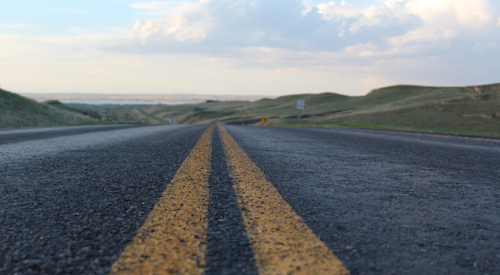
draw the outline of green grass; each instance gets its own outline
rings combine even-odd
[[[373,127],[380,127],[400,129],[407,129],[421,131],[428,131],[450,133],[473,134],[492,136],[500,136],[500,100],[496,99],[490,100],[468,98],[443,102],[435,102],[409,108],[392,110],[370,114],[354,114],[350,116],[340,117],[333,117],[323,123],[358,125],[369,125]]]
[[[307,126],[321,126],[325,127],[342,126],[381,129],[391,129],[466,134],[473,134],[491,136],[500,136],[500,84],[472,87],[431,87],[404,85],[393,86],[374,90],[365,96],[353,97],[331,93],[315,94],[308,94],[285,96],[274,99],[263,99],[252,102],[239,101],[223,102],[212,102],[190,105],[164,106],[153,106],[145,109],[148,114],[165,120],[174,119],[179,123],[215,123],[260,125],[261,117],[268,117],[270,121],[269,125],[284,126],[297,126],[297,116],[300,112],[295,108],[297,100],[302,99],[306,101],[306,109],[301,113],[300,125]],[[130,116],[133,109],[121,108],[121,116]]]
[[[35,101],[7,91],[0,89],[0,127],[30,127],[47,126],[70,125],[77,125],[100,124],[105,123],[104,121],[87,116],[79,112],[66,109],[64,109],[60,106],[54,106],[49,104],[39,103]]]
[[[261,117],[267,117],[270,121],[268,125],[285,126],[350,127],[378,129],[389,129],[463,134],[470,135],[500,136],[500,84],[471,87],[431,87],[404,85],[393,86],[374,90],[365,96],[354,97],[330,93],[293,95],[280,97],[275,99],[263,99],[252,102],[245,101],[207,102],[197,104],[141,106],[106,106],[94,111],[113,122],[128,123],[163,124],[173,119],[180,124],[208,124],[213,123],[261,125]],[[85,106],[67,106],[58,102],[47,104],[41,104],[2,90],[0,101],[0,126],[5,127],[100,123],[101,120],[85,116]],[[306,109],[300,113],[295,107],[298,98],[306,101]],[[300,125],[297,121],[297,114],[301,114]]]

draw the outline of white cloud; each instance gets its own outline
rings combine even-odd
[[[133,8],[154,11],[162,10],[169,6],[170,15],[136,22],[127,39],[120,40],[114,48],[124,51],[140,52],[171,53],[180,52],[206,54],[212,56],[236,56],[247,52],[240,49],[249,48],[274,48],[286,50],[290,52],[333,52],[342,53],[360,48],[356,45],[370,45],[370,50],[361,50],[355,56],[359,58],[388,58],[395,55],[427,55],[452,49],[471,49],[478,44],[489,45],[500,38],[497,29],[500,5],[490,0],[388,0],[381,3],[360,7],[348,1],[330,1],[311,8],[299,0],[202,0],[196,4],[172,8],[172,2],[143,2],[132,4]],[[280,59],[275,59],[278,65]]]
[[[237,1],[225,0],[221,1],[209,0],[204,0],[195,5],[187,6],[172,13],[166,18],[159,18],[136,22],[125,44],[148,46],[157,50],[159,46],[167,52],[174,51],[212,51],[224,50],[228,48],[253,46],[282,47],[289,45],[299,47],[309,43],[307,38],[314,38],[310,32],[316,29],[314,25],[319,25],[321,19],[317,13],[304,13],[306,8],[299,0],[276,0],[272,1],[256,0],[243,0]],[[142,4],[136,3],[133,7],[151,8],[161,5],[160,2]],[[194,43],[198,43],[198,47],[188,47]]]
[[[318,13],[322,15],[326,20],[344,20],[347,18],[353,18],[357,17],[361,14],[360,10],[355,8],[353,4],[350,4],[344,1],[340,3],[334,1],[326,3],[320,4],[317,7],[318,9]]]
[[[427,24],[432,24],[437,28],[454,28],[459,27],[470,30],[479,30],[482,28],[491,24],[493,20],[493,15],[491,1],[487,0],[476,0],[472,1],[466,0],[411,0],[406,4],[408,11],[420,17]]]
[[[479,0],[475,1],[459,0],[408,0],[405,6],[408,12],[420,18],[422,25],[409,31],[402,35],[388,38],[395,54],[410,54],[424,56],[450,53],[448,52],[462,51],[465,56],[468,51],[474,51],[478,44],[489,44],[500,39],[500,35],[495,29],[495,19],[499,11],[500,6],[496,3],[490,0]]]
[[[0,30],[14,30],[29,29],[33,29],[40,28],[40,26],[31,24],[17,23],[19,24],[0,24]]]
[[[498,31],[500,11],[500,4],[492,0],[395,0],[373,1],[371,5],[360,6],[353,1],[331,1],[312,6],[298,0],[202,0],[196,4],[173,9],[167,14],[136,22],[128,37],[117,42],[110,50],[138,53],[185,53],[205,56],[214,64],[222,64],[239,69],[264,69],[282,72],[301,71],[330,72],[343,75],[347,74],[363,83],[382,83],[391,84],[388,79],[402,79],[397,81],[437,85],[442,84],[451,85],[456,74],[439,74],[440,70],[454,71],[466,64],[479,70],[473,76],[460,75],[462,81],[474,78],[482,81],[469,81],[477,84],[486,79],[498,81],[492,72],[500,70],[496,61],[500,56],[500,35]],[[134,3],[133,8],[149,10],[163,10],[165,2]],[[435,71],[420,66],[435,66]],[[385,66],[393,66],[395,70],[389,70]],[[431,81],[425,81],[426,74]]]
[[[343,85],[344,91],[363,93],[360,84],[367,88],[404,82],[439,85],[460,85],[498,82],[500,50],[500,3],[495,0],[404,0],[369,1],[359,7],[359,1],[333,1],[322,3],[309,1],[307,5],[301,0],[201,0],[196,3],[187,5],[180,1],[137,2],[129,6],[136,11],[138,19],[130,30],[108,30],[96,32],[79,31],[71,36],[47,36],[30,39],[20,35],[0,35],[0,58],[6,69],[0,73],[9,73],[6,63],[18,66],[18,72],[23,71],[18,60],[34,63],[33,68],[42,68],[45,60],[73,60],[84,68],[90,68],[96,73],[88,76],[86,80],[105,75],[112,79],[134,79],[134,75],[151,83],[161,83],[165,75],[171,75],[169,91],[174,91],[186,85],[191,93],[210,85],[212,79],[234,77],[233,86],[225,85],[223,91],[231,91],[242,78],[255,77],[254,85],[248,88],[269,92],[278,87],[289,87],[287,91],[279,90],[275,93],[325,91],[322,87]],[[62,62],[51,78],[55,84],[58,72],[65,76],[70,72],[63,72],[68,63]],[[0,25],[0,29],[11,29],[28,27],[21,25]],[[308,91],[308,78],[320,77]],[[193,84],[193,78],[205,79],[202,86]],[[90,74],[84,70],[75,69],[74,75]],[[148,88],[158,91],[164,86],[152,84]],[[89,51],[84,49],[104,49],[108,51]],[[149,81],[148,74],[153,74],[155,81]],[[95,65],[88,65],[86,60],[92,60]],[[182,63],[184,59],[190,59],[189,64]],[[175,71],[178,66],[183,66],[182,71]],[[279,75],[281,81],[272,80]],[[266,88],[266,83],[276,84]],[[196,74],[189,73],[196,67]],[[142,55],[128,53],[148,53]],[[213,87],[211,93],[217,93]],[[222,84],[213,85],[220,88]]]
[[[487,7],[488,0],[479,0],[473,4],[465,0],[452,1],[448,0],[390,0],[380,5],[375,5],[360,9],[347,1],[323,3],[314,8],[308,8],[299,0],[242,0],[238,1],[224,0],[203,0],[197,4],[181,8],[171,12],[168,17],[137,21],[128,39],[121,43],[131,48],[143,47],[144,52],[151,48],[158,52],[162,49],[166,52],[187,51],[191,52],[224,51],[229,48],[240,47],[274,47],[303,50],[338,51],[353,44],[375,42],[382,44],[397,37],[392,43],[401,44],[418,39],[427,40],[437,36],[454,37],[460,32],[459,26],[471,30],[482,29],[492,22]],[[146,2],[132,4],[134,9],[161,10],[168,6],[171,11],[171,2]],[[464,15],[465,10],[470,12],[470,18]]]

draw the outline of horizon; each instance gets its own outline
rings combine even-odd
[[[183,93],[112,93],[92,93],[64,92],[60,93],[50,92],[32,93],[28,92],[18,93],[21,95],[28,97],[32,96],[37,97],[45,97],[53,95],[58,96],[86,97],[95,96],[121,96],[133,98],[135,97],[160,96],[168,97],[169,96],[200,97],[228,97],[255,98],[259,99],[266,98],[276,98],[278,97],[304,94],[305,95],[330,93],[348,96],[364,96],[375,90],[385,89],[388,88],[402,86],[437,88],[445,88],[468,87],[478,87],[496,85],[500,84],[500,82],[496,82],[492,83],[485,83],[474,85],[452,86],[440,86],[412,84],[405,84],[403,83],[374,88],[368,91],[364,94],[356,95],[351,95],[329,91],[305,93],[285,94],[273,96],[255,94],[257,95],[239,94],[234,93],[232,94],[223,94]],[[9,92],[15,92],[14,90]]]
[[[145,1],[118,0],[102,1],[55,0],[40,2],[0,0],[0,87],[21,94],[84,94],[227,95],[275,97],[294,94],[312,94],[328,92],[353,96],[365,95],[374,89],[397,85],[437,86],[441,87],[482,85],[498,82],[500,47],[500,3],[490,0],[469,1],[465,0],[387,0],[317,1],[282,0],[270,2],[262,0],[224,1],[207,0]]]
[[[131,94],[82,93],[18,93],[23,96],[40,102],[51,100],[58,100],[64,103],[93,102],[100,104],[99,102],[131,102],[135,101],[140,102],[161,103],[163,104],[174,103],[187,103],[187,104],[204,102],[208,100],[233,101],[254,101],[267,97],[263,95],[237,95],[197,94],[141,94],[139,93],[135,94],[129,93]],[[266,98],[276,98],[272,96]]]

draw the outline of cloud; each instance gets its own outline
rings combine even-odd
[[[406,2],[406,8],[408,12],[420,18],[422,22],[421,26],[414,29],[410,29],[405,35],[390,38],[394,48],[398,50],[404,47],[409,47],[414,49],[414,51],[420,52],[430,48],[446,48],[452,47],[452,42],[460,42],[455,44],[460,47],[469,46],[474,44],[479,40],[494,40],[500,37],[494,30],[494,18],[496,18],[495,9],[492,1],[484,0],[478,0],[473,2],[465,0],[414,0]]]
[[[14,30],[29,29],[33,29],[40,28],[40,26],[31,24],[27,24],[20,23],[16,24],[0,24],[0,30]]]
[[[495,73],[499,69],[497,61],[500,57],[500,18],[500,4],[494,0],[396,0],[372,1],[370,5],[360,6],[353,1],[332,1],[310,6],[299,0],[201,0],[195,4],[173,8],[167,13],[145,20],[137,21],[127,37],[116,42],[107,50],[144,54],[192,54],[208,58],[211,63],[240,70],[267,70],[281,73],[327,74],[357,81],[367,87],[372,87],[400,83],[413,83],[433,85],[466,85],[499,81]],[[137,9],[154,12],[163,10],[165,2],[148,2],[132,5]]]
[[[397,35],[404,33],[407,27],[419,24],[418,19],[408,14],[398,15],[399,6],[390,4],[379,7],[371,7],[363,10],[345,2],[338,4],[334,2],[322,4],[312,8],[307,7],[299,0],[276,0],[272,1],[258,0],[223,1],[205,0],[197,4],[178,9],[166,18],[158,18],[136,22],[128,38],[120,42],[122,47],[137,51],[152,52],[192,52],[205,53],[224,52],[235,48],[254,47],[268,47],[299,50],[326,51],[338,51],[350,45],[375,40],[382,42],[385,38],[381,33]],[[135,9],[160,10],[168,3],[160,2],[145,2],[132,5]]]
[[[160,52],[171,53],[180,52],[223,55],[235,50],[250,47],[276,48],[289,50],[321,52],[326,51],[341,52],[350,47],[361,44],[369,44],[375,47],[372,51],[376,55],[412,54],[425,53],[435,47],[443,47],[455,41],[463,41],[469,39],[475,43],[478,39],[491,38],[492,28],[496,28],[500,23],[496,21],[498,4],[494,4],[493,0],[478,0],[472,2],[468,0],[388,0],[382,3],[361,7],[347,1],[334,1],[323,3],[311,8],[298,0],[276,0],[272,1],[260,0],[202,0],[195,4],[172,8],[172,2],[141,2],[132,4],[133,8],[152,12],[167,9],[171,12],[166,16],[136,22],[128,37],[118,42],[114,49],[137,52]]]
[[[188,76],[191,68],[198,67],[198,76],[211,75],[206,83],[215,78],[210,72],[215,68],[219,68],[221,79],[225,74],[242,78],[237,72],[244,72],[248,75],[262,73],[259,78],[268,80],[278,75],[308,76],[302,79],[305,84],[310,76],[321,75],[322,87],[337,85],[329,80],[350,79],[348,86],[357,81],[370,85],[395,84],[390,81],[426,84],[464,85],[499,81],[496,72],[500,69],[497,61],[500,57],[500,2],[493,0],[403,0],[368,1],[361,7],[358,1],[332,1],[311,5],[299,0],[202,0],[187,4],[183,1],[138,2],[130,5],[138,19],[130,30],[99,30],[98,34],[79,32],[75,35],[48,37],[39,37],[34,41],[19,40],[18,44],[30,48],[24,49],[15,45],[5,47],[8,41],[21,38],[9,37],[0,37],[0,56],[35,59],[35,52],[50,52],[43,59],[57,59],[62,54],[80,57],[79,49],[107,49],[99,55],[117,56],[115,69],[120,67],[120,60],[126,56],[132,60],[147,59],[158,71],[157,80],[168,73],[161,66],[169,66],[169,74],[174,74],[176,66],[184,66],[183,70]],[[141,63],[141,70],[129,69],[142,75],[148,65]],[[182,62],[188,57],[193,59],[188,67]],[[0,29],[17,27],[0,25]],[[283,83],[288,83],[289,78],[283,77]],[[177,78],[182,79],[182,74],[176,74]]]
[[[315,24],[314,20],[320,17],[311,18],[307,14],[303,15],[305,8],[301,2],[292,0],[258,1],[232,1],[228,0],[218,1],[204,0],[195,5],[187,6],[178,9],[166,18],[159,18],[136,22],[126,42],[131,45],[139,45],[153,49],[161,47],[168,51],[187,51],[192,50],[205,51],[236,47],[257,46],[264,46],[283,47],[290,44],[305,43],[305,37],[312,28],[310,24]],[[150,2],[148,3],[136,3],[132,7],[146,9],[152,9],[163,6],[162,2]]]

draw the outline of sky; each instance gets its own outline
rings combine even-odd
[[[287,94],[333,92],[350,95],[363,95],[376,88],[399,84],[447,86],[479,85],[500,82],[500,0],[368,0],[334,1],[310,0],[190,0],[158,1],[122,0],[0,0],[0,87],[14,92],[25,93],[41,93],[214,94],[259,95],[279,96]]]

